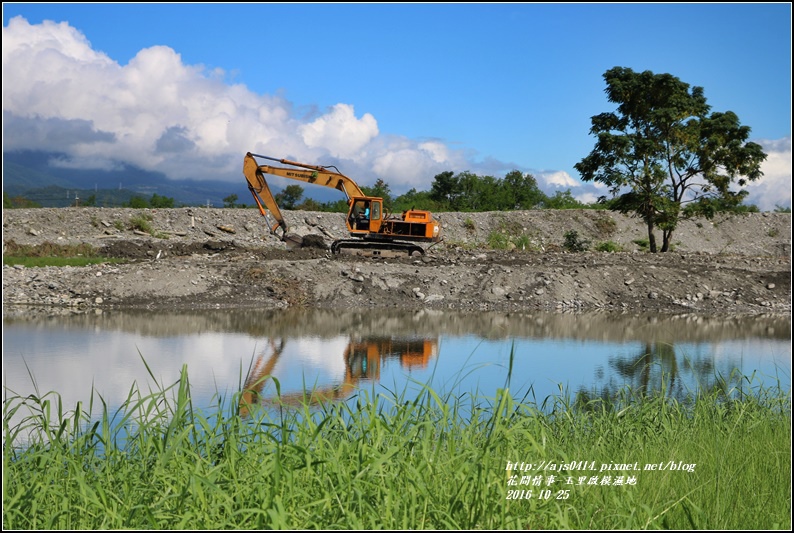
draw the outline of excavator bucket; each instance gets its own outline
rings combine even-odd
[[[282,240],[286,245],[287,249],[290,250],[294,249],[301,248],[303,244],[303,238],[299,235],[295,233],[287,233],[283,235]]]

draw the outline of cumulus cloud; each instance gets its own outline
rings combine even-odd
[[[113,132],[97,130],[91,121],[80,119],[75,119],[28,117],[20,117],[4,111],[3,116],[4,128],[13,134],[4,137],[4,149],[9,150],[23,149],[34,147],[45,149],[56,146],[60,149],[95,143],[111,143],[115,141],[115,136]]]
[[[745,203],[756,205],[762,211],[770,211],[778,207],[791,207],[792,175],[792,164],[791,137],[778,140],[765,140],[757,141],[762,147],[768,157],[761,167],[764,176],[755,182],[750,183],[745,187],[748,192],[748,197]]]
[[[334,157],[345,158],[355,158],[379,133],[376,119],[370,114],[365,114],[360,120],[355,117],[353,106],[342,104],[337,104],[325,115],[318,118],[311,123],[300,126],[299,130],[306,145],[312,148],[326,148]]]
[[[3,78],[14,82],[3,84],[4,150],[32,149],[66,153],[70,165],[96,168],[121,162],[176,178],[240,179],[242,157],[247,151],[312,163],[335,164],[349,176],[368,176],[360,181],[367,186],[380,177],[388,182],[394,192],[411,187],[429,188],[433,175],[446,170],[463,170],[466,159],[438,142],[414,141],[402,137],[381,135],[375,117],[368,113],[358,117],[352,104],[340,103],[307,119],[296,114],[291,103],[277,96],[256,94],[243,85],[226,83],[222,72],[184,64],[179,54],[167,46],[155,46],[141,50],[127,65],[121,65],[106,55],[93,49],[86,37],[67,23],[45,22],[31,26],[23,17],[14,17],[3,30]]]
[[[561,171],[540,171],[535,177],[543,181],[547,186],[547,187],[561,190],[565,190],[576,187],[581,186],[581,182],[571,177],[567,172]]]

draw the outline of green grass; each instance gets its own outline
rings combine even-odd
[[[598,244],[595,246],[595,250],[598,251],[611,253],[616,252],[620,252],[624,251],[623,247],[619,244],[612,241],[607,241]]]
[[[153,218],[151,214],[141,214],[143,215],[136,216],[130,219],[129,224],[129,229],[136,230],[147,233],[156,238],[164,239],[168,239],[168,235],[162,232],[156,230],[152,227],[151,222]]]
[[[791,529],[791,431],[790,394],[777,387],[740,395],[720,390],[679,402],[660,396],[639,398],[626,391],[608,401],[570,402],[564,394],[537,403],[527,398],[518,402],[506,388],[492,395],[440,395],[427,387],[410,399],[404,393],[377,395],[362,390],[350,401],[315,405],[256,407],[240,415],[240,394],[215,400],[215,408],[198,410],[192,401],[186,367],[179,382],[147,393],[133,386],[125,403],[113,412],[95,391],[90,402],[66,411],[57,393],[3,399],[3,529],[705,529]],[[508,464],[544,462],[555,468],[522,472]],[[694,464],[690,469],[645,471],[646,464]],[[602,465],[639,464],[637,471],[601,471]],[[533,491],[529,499],[507,499],[513,490]],[[575,470],[571,463],[585,461],[596,470]],[[612,484],[622,474],[623,485]]]
[[[4,243],[3,264],[11,266],[18,265],[28,267],[61,266],[83,266],[104,263],[117,263],[126,262],[123,260],[104,257],[92,246],[84,243],[75,245],[62,245],[46,242],[39,245],[21,245],[12,240]]]
[[[85,266],[94,264],[111,263],[122,263],[127,261],[121,259],[105,258],[82,258],[76,257],[72,258],[50,257],[33,257],[3,256],[3,263],[10,266],[19,265],[26,267],[39,267],[54,266],[58,267],[69,266]]]

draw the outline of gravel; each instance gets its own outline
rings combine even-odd
[[[33,245],[86,243],[102,250],[104,256],[129,260],[121,264],[106,263],[87,267],[3,268],[3,314],[23,314],[33,307],[76,313],[108,308],[185,309],[224,308],[419,309],[523,312],[540,309],[573,312],[599,310],[628,312],[723,314],[790,314],[791,310],[791,219],[788,213],[755,213],[681,222],[673,237],[673,252],[648,254],[641,245],[648,235],[639,220],[607,211],[582,210],[469,213],[439,213],[444,241],[428,248],[425,256],[406,258],[370,258],[332,254],[318,246],[292,250],[268,231],[264,218],[254,209],[175,208],[163,209],[46,208],[3,210],[4,255],[9,243]],[[346,237],[343,214],[285,211],[290,231],[328,245],[336,238]],[[578,241],[587,244],[589,251],[572,253],[565,251],[565,234],[574,231]],[[619,252],[597,252],[595,247],[606,243]],[[489,243],[508,244],[504,249],[492,250]]]

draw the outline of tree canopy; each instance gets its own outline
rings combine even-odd
[[[303,196],[304,190],[302,186],[293,184],[287,186],[280,192],[274,196],[275,201],[283,208],[288,210],[295,209]]]
[[[457,211],[492,211],[536,208],[542,206],[547,199],[546,195],[541,191],[534,176],[514,170],[501,179],[490,176],[482,176],[466,171],[455,174],[449,171],[436,175],[428,197],[442,208]]]
[[[647,225],[651,252],[657,251],[653,228],[659,227],[663,233],[662,253],[669,250],[673,233],[681,215],[697,213],[710,217],[716,210],[739,206],[746,195],[746,191],[732,191],[732,185],[743,186],[762,177],[760,166],[766,157],[759,144],[747,142],[751,129],[742,125],[734,112],[711,112],[702,87],[692,87],[670,74],[655,74],[649,71],[637,73],[628,68],[614,67],[604,74],[608,101],[617,104],[617,110],[592,116],[590,133],[598,138],[591,153],[574,166],[584,181],[596,181],[607,185],[614,198],[610,208],[626,213],[633,213],[642,218]]]

